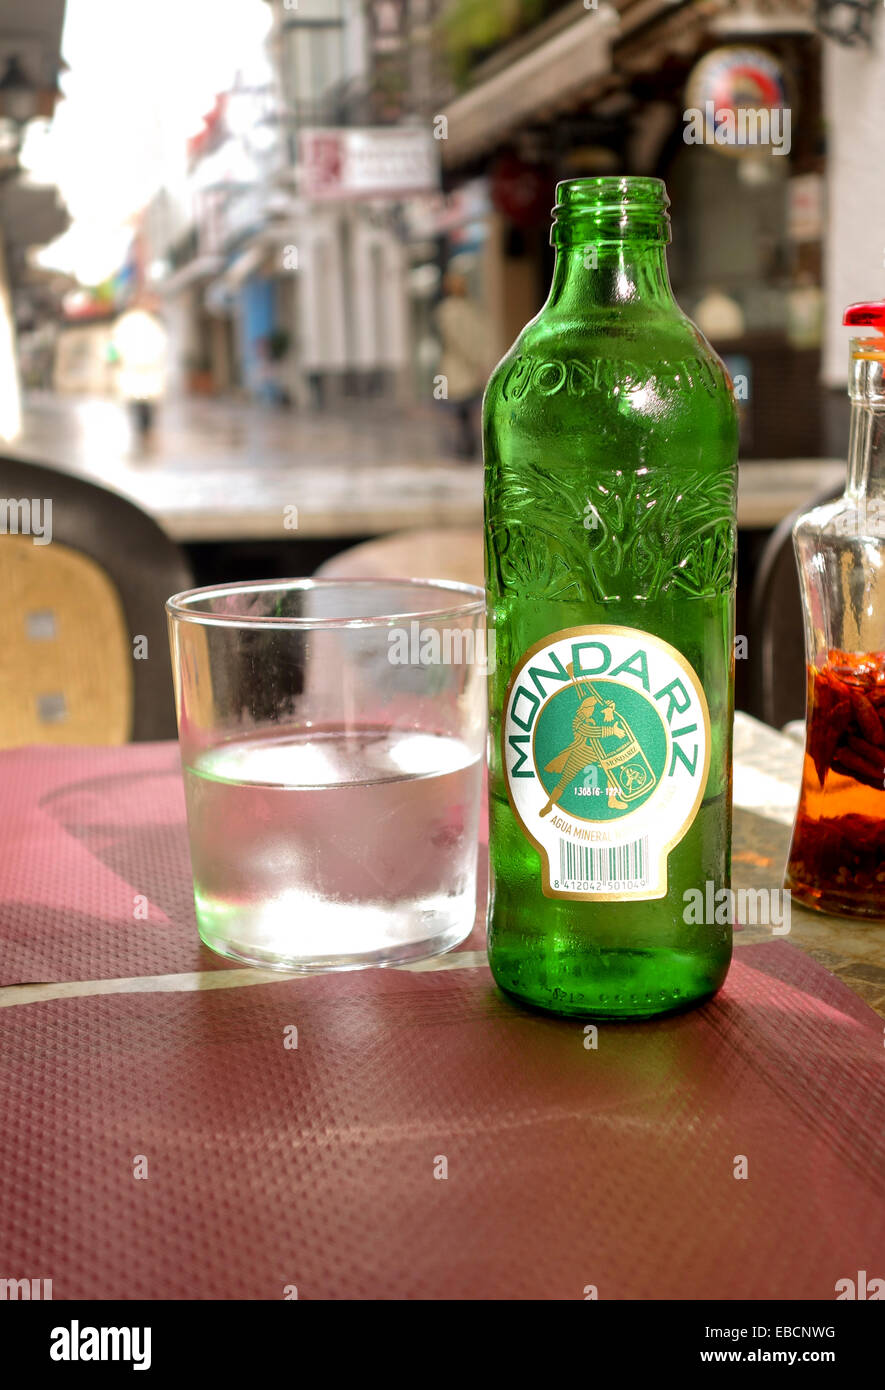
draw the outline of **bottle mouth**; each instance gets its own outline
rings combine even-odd
[[[851,338],[849,349],[849,366],[848,395],[852,401],[879,410],[885,408],[885,338],[878,336],[869,338]]]
[[[852,361],[859,361],[868,360],[881,361],[885,360],[885,337],[880,336],[864,338],[851,338],[849,346],[850,357]]]
[[[669,200],[664,182],[658,178],[626,176],[602,176],[563,181],[557,185],[551,239],[553,246],[563,246],[586,240],[596,243],[635,240],[668,244],[670,236]]]

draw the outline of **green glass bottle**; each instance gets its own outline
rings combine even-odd
[[[661,180],[626,177],[580,179],[559,184],[552,233],[556,261],[550,297],[491,375],[484,401],[488,621],[496,656],[490,682],[490,857],[489,958],[497,984],[519,999],[556,1013],[590,1017],[646,1018],[711,997],[725,979],[731,955],[730,870],[737,428],[732,384],[720,359],[673,299],[666,263],[670,205]]]

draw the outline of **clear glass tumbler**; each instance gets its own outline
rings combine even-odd
[[[198,927],[202,941],[219,953],[250,964],[288,970],[348,969],[408,961],[449,950],[469,935],[476,913],[476,873],[488,662],[482,590],[468,585],[419,580],[338,580],[329,578],[227,585],[178,594],[167,602]]]

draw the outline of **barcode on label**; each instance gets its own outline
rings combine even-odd
[[[632,890],[648,886],[648,836],[643,837],[623,845],[594,847],[578,845],[563,839],[559,842],[560,879],[553,887],[568,891]]]

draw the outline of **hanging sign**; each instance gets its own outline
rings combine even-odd
[[[686,86],[686,108],[683,113],[685,143],[708,145],[718,152],[730,156],[788,155],[791,147],[791,109],[784,67],[773,54],[760,47],[728,45],[711,50],[692,70]]]

